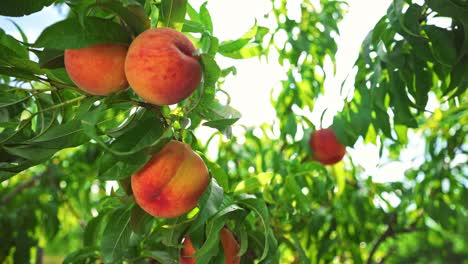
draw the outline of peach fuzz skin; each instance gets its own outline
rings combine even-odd
[[[341,161],[345,154],[346,150],[344,145],[340,143],[336,137],[334,131],[330,128],[325,129],[321,129],[314,132],[312,134],[309,141],[309,144],[313,152],[314,158],[321,163],[325,165],[331,165]]]
[[[157,105],[171,105],[179,102],[191,95],[198,86],[201,80],[201,66],[197,57],[192,55],[195,50],[195,48],[189,39],[182,33],[172,29],[166,28],[154,28],[146,31],[139,35],[130,45],[125,64],[125,72],[130,85],[136,94],[148,102]]]
[[[146,212],[155,217],[164,218],[170,218],[177,217],[186,213],[193,209],[197,204],[201,196],[209,184],[209,174],[206,166],[202,159],[186,144],[175,140],[171,140],[157,153],[148,161],[146,165],[137,172],[131,176],[131,184],[133,193],[136,201]]]
[[[93,95],[108,95],[128,87],[128,83],[125,75],[124,66],[128,47],[124,45],[114,44],[99,44],[88,47],[79,49],[69,49],[65,50],[65,68],[72,81],[81,89]]]
[[[220,232],[220,238],[222,246],[224,250],[225,258],[225,264],[240,264],[240,257],[236,255],[238,254],[240,249],[239,245],[234,236],[227,228],[222,228]],[[187,235],[184,240],[182,248],[179,255],[179,264],[195,264],[197,258],[193,258],[187,257],[197,253],[189,237]]]

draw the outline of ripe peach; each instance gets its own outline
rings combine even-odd
[[[192,55],[195,50],[194,46],[188,38],[182,33],[170,28],[156,28],[147,30],[138,36],[130,45],[125,64],[125,73],[132,89],[141,97],[152,104],[161,105],[168,105],[177,103],[190,96],[200,83],[202,71],[198,58]]]
[[[325,129],[320,129],[312,133],[309,142],[309,144],[313,152],[314,158],[321,163],[325,165],[331,165],[341,161],[341,160],[345,154],[345,146],[339,142],[335,135],[334,131],[330,128]]]
[[[222,228],[220,232],[221,232],[220,237],[221,235],[221,241],[224,251],[226,258],[226,264],[239,264],[240,262],[240,258],[237,254],[239,253],[240,248],[233,234],[226,228]]]
[[[128,83],[125,75],[124,66],[128,47],[124,45],[114,44],[98,44],[89,47],[78,49],[69,49],[65,50],[65,68],[72,81],[81,89],[91,94],[98,95],[107,95],[127,87]]]
[[[206,166],[202,159],[186,144],[175,140],[171,140],[157,153],[148,161],[146,165],[137,172],[131,176],[131,185],[136,202],[147,212],[156,217],[168,218],[177,217],[192,210],[197,204],[199,199],[209,183],[209,174]]]
[[[224,250],[225,258],[225,264],[240,264],[240,258],[237,254],[239,253],[240,247],[232,233],[226,228],[222,228],[220,232],[220,238],[222,246]],[[189,237],[187,235],[183,243],[183,247],[179,254],[179,260],[180,264],[195,264],[196,258],[188,257],[196,253],[196,251]]]
[[[196,251],[191,241],[190,237],[186,236],[184,239],[183,244],[182,242],[183,246],[181,250],[180,249],[179,258],[179,264],[195,264],[196,260],[196,258],[193,258],[189,257],[196,253]]]

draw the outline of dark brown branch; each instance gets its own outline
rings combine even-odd
[[[397,247],[393,246],[394,247],[391,247],[385,256],[381,258],[381,259],[378,263],[378,264],[382,264],[385,263],[386,260],[397,251]]]
[[[372,248],[366,263],[369,264],[371,264],[373,256],[382,242],[384,241],[389,237],[390,237],[393,231],[392,232],[391,226],[388,226],[386,230],[375,242]]]
[[[396,215],[391,216],[391,218],[386,230],[385,231],[374,243],[374,244],[371,250],[368,258],[366,262],[367,264],[371,264],[372,263],[372,259],[378,248],[386,239],[392,237],[396,236],[400,234],[415,232],[420,231],[420,230],[416,228],[416,224],[418,220],[422,217],[421,213],[410,226],[406,228],[395,230],[393,226],[397,223],[396,220]]]
[[[6,204],[15,196],[19,193],[28,188],[33,186],[43,177],[47,175],[48,174],[44,172],[44,173],[39,174],[24,182],[19,185],[14,189],[2,197],[1,202],[2,204]]]
[[[44,177],[48,175],[46,169],[46,171],[33,177],[17,186],[17,187],[2,197],[0,201],[2,204],[6,204],[12,200],[15,196],[24,190],[31,187],[35,186],[37,182],[41,180]],[[58,193],[60,197],[65,203],[69,208],[70,212],[77,218],[79,223],[82,228],[84,228],[86,224],[85,222],[79,215],[71,204],[67,197],[66,196],[60,189],[57,182],[53,182],[57,188]]]
[[[37,247],[36,254],[36,264],[43,264],[43,258],[44,252],[43,248],[39,247]]]

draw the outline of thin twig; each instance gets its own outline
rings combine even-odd
[[[168,128],[169,127],[169,123],[168,123],[166,118],[162,112],[161,107],[156,105],[151,104],[146,102],[132,100],[131,102],[136,105],[139,106],[143,107],[147,109],[151,110],[156,113],[158,117],[162,123],[164,128]]]

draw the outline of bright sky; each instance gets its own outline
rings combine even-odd
[[[231,104],[243,114],[239,124],[255,126],[265,122],[270,123],[274,120],[275,113],[270,103],[270,92],[272,88],[281,86],[281,82],[285,75],[274,54],[267,60],[254,58],[246,60],[233,60],[220,57],[216,59],[221,67],[236,66],[238,72],[236,76],[227,79],[224,88],[231,96]],[[341,35],[337,39],[338,44],[337,63],[337,73],[333,77],[331,64],[325,65],[328,77],[325,83],[325,95],[317,100],[313,111],[302,112],[318,125],[321,113],[326,108],[337,110],[341,108],[341,100],[338,95],[341,83],[351,70],[358,55],[360,45],[367,34],[384,14],[392,0],[348,0],[349,10],[339,26]],[[214,26],[214,33],[221,41],[235,39],[243,35],[254,23],[256,18],[259,25],[270,27],[274,25],[263,16],[271,10],[271,0],[217,0],[208,2],[208,7],[211,13]],[[405,154],[403,162],[394,162],[379,165],[378,148],[372,145],[363,146],[362,142],[358,142],[353,149],[348,148],[348,155],[353,157],[354,162],[364,167],[367,175],[373,175],[373,179],[377,181],[391,181],[403,179],[403,171],[414,165],[412,159],[417,156],[422,157],[421,153],[412,152]],[[32,43],[44,28],[64,18],[64,12],[50,7],[38,13],[25,17],[13,19],[25,32]],[[0,28],[19,39],[20,35],[8,18],[0,17]],[[300,0],[288,1],[288,13],[293,17],[298,14]],[[327,111],[323,126],[330,126],[332,119],[333,111]],[[205,1],[196,0],[191,2],[196,8]],[[416,142],[413,149],[423,150],[425,147]],[[200,134],[206,134],[202,131],[212,132],[201,129]]]

